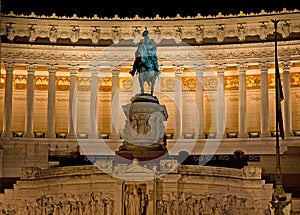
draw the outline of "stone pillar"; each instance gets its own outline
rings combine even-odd
[[[111,107],[111,128],[111,132],[110,137],[113,139],[119,139],[118,129],[119,117],[119,77],[120,69],[117,67],[112,70],[112,84]]]
[[[99,68],[95,66],[94,66],[90,68],[91,76],[90,95],[90,123],[89,138],[94,139],[98,139],[98,110],[97,106],[98,96],[98,74]]]
[[[5,92],[4,109],[4,113],[3,130],[2,137],[11,137],[11,130],[12,110],[12,104],[13,84],[13,79],[14,63],[5,63],[6,76],[5,87]]]
[[[259,136],[264,137],[268,137],[270,136],[269,131],[269,110],[268,91],[268,71],[269,65],[266,61],[265,63],[261,63],[259,64],[261,72],[261,78],[260,82],[261,86],[261,135]]]
[[[239,132],[238,137],[240,138],[244,138],[248,137],[247,130],[247,104],[246,85],[246,73],[248,66],[247,64],[240,64],[238,65],[239,75]]]
[[[178,66],[174,68],[175,76],[175,90],[174,94],[175,108],[175,114],[174,133],[174,139],[182,138],[182,96],[182,75],[184,68],[180,66]]]
[[[46,137],[49,138],[55,138],[55,109],[56,91],[56,74],[57,66],[54,65],[50,65],[48,68],[49,75],[48,90],[48,97],[47,116],[47,132]]]
[[[76,122],[77,114],[77,100],[76,96],[77,92],[77,75],[79,68],[75,66],[72,66],[69,68],[70,72],[70,82],[69,101],[69,110],[68,129],[68,133],[67,137],[71,139],[75,139],[76,137],[76,126],[77,120]]]
[[[197,139],[202,139],[204,138],[204,134],[203,127],[204,129],[203,122],[204,122],[203,115],[204,104],[203,101],[203,78],[204,66],[202,65],[197,65],[195,66],[196,78],[196,103],[198,115],[198,119],[196,121],[196,129],[197,129],[196,133],[198,133],[198,135]]]
[[[286,61],[281,62],[281,63],[283,70],[283,85],[284,101],[283,99],[284,105],[284,133],[286,137],[288,137],[292,136],[292,128],[291,121],[292,123],[291,116],[291,100],[290,93],[291,95],[290,88],[290,73],[291,63],[287,61]]]
[[[36,69],[36,65],[32,64],[30,64],[28,65],[27,66],[28,75],[27,80],[27,87],[26,106],[26,111],[25,126],[25,130],[24,137],[29,138],[33,138],[34,136],[33,131],[34,113],[34,73]]]
[[[218,138],[222,138],[225,137],[225,121],[226,117],[225,104],[224,82],[224,74],[226,67],[225,63],[220,65],[217,65],[217,133],[216,137]]]

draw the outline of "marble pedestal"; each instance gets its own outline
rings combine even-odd
[[[117,157],[119,157],[119,161],[123,161],[137,159],[140,161],[151,161],[155,159],[163,158],[166,159],[167,153],[166,143],[165,128],[164,122],[167,120],[168,116],[167,111],[165,106],[160,104],[158,99],[156,97],[149,94],[137,94],[131,99],[131,103],[123,105],[123,110],[126,117],[125,127],[122,136],[123,142],[119,149],[116,153]],[[124,158],[125,160],[121,159]]]

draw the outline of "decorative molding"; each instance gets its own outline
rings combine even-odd
[[[182,76],[183,87],[183,91],[196,91],[196,77],[194,76],[188,76],[190,77],[185,76],[183,78]]]
[[[224,90],[238,90],[239,88],[239,76],[224,76]]]
[[[34,43],[38,43],[38,38],[48,39],[49,43],[58,43],[60,38],[65,39],[69,39],[70,43],[75,45],[81,40],[89,41],[91,46],[101,44],[101,40],[111,40],[111,42],[116,44],[129,39],[133,44],[137,44],[141,39],[140,34],[141,22],[143,22],[156,43],[160,43],[164,39],[173,39],[175,43],[180,43],[187,39],[193,39],[198,43],[204,43],[208,39],[214,39],[216,43],[222,43],[229,39],[239,41],[246,41],[250,38],[256,37],[263,41],[273,34],[273,26],[269,15],[275,16],[281,21],[278,25],[278,33],[284,38],[288,38],[291,33],[299,33],[300,29],[299,11],[289,11],[285,10],[269,13],[263,12],[256,14],[244,14],[242,11],[241,14],[225,16],[220,13],[216,16],[201,16],[201,15],[185,17],[177,16],[173,18],[168,17],[164,18],[158,16],[151,18],[142,18],[137,16],[133,18],[121,18],[117,16],[110,19],[106,18],[100,18],[96,16],[90,18],[86,17],[80,18],[76,16],[68,17],[63,16],[59,17],[55,15],[50,16],[24,15],[18,15],[11,13],[2,15],[2,35],[6,35],[8,41],[13,42],[19,37],[24,37],[28,38],[28,42]],[[130,19],[130,24],[127,23]],[[198,24],[201,20],[201,25]]]
[[[254,89],[260,89],[260,75],[247,75],[246,78],[246,86],[247,90]]]
[[[128,77],[122,77],[120,78],[119,79],[119,91],[122,92],[132,92],[133,88],[133,82],[132,78]]]

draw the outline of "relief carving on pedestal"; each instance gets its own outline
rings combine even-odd
[[[125,185],[124,202],[125,215],[145,215],[146,213],[148,197],[146,193],[146,185],[139,185],[133,184],[135,185]]]
[[[208,194],[196,195],[192,193],[180,192],[172,192],[170,193],[166,193],[162,195],[161,199],[156,201],[157,215],[161,215],[172,214],[176,215],[189,214],[205,214],[209,215],[214,214],[214,215],[233,214],[264,214],[268,212],[263,210],[256,204],[255,206],[254,201],[249,199],[233,195],[215,194]]]
[[[7,215],[11,214],[20,215],[65,215],[92,215],[90,214],[113,215],[114,213],[114,209],[113,211],[114,203],[113,197],[110,193],[94,192],[89,193],[75,194],[69,194],[65,193],[60,195],[44,195],[37,198],[33,200],[19,200],[14,203],[16,204],[5,204],[0,201],[0,214],[4,214]]]

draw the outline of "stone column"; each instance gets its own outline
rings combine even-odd
[[[67,137],[71,139],[75,139],[76,137],[76,126],[77,120],[76,122],[77,114],[77,100],[76,96],[77,92],[77,75],[79,68],[75,66],[72,66],[69,68],[70,72],[70,81],[69,100],[69,110],[68,129],[68,133]]]
[[[203,111],[204,107],[203,98],[203,78],[204,66],[202,65],[197,65],[195,66],[196,74],[196,103],[198,115],[198,118],[196,122],[196,129],[197,129],[196,133],[198,133],[198,135],[197,139],[202,139],[204,138],[203,123]]]
[[[5,63],[6,76],[5,87],[5,92],[4,109],[4,113],[3,130],[2,137],[11,137],[11,130],[12,110],[12,104],[13,84],[13,79],[14,63]]]
[[[120,69],[117,67],[112,70],[112,84],[111,107],[111,112],[111,132],[110,137],[113,139],[119,139],[118,129],[119,119],[119,77]]]
[[[264,137],[268,137],[270,136],[269,131],[269,110],[268,91],[268,71],[269,65],[266,61],[265,63],[261,63],[259,64],[261,72],[261,78],[260,82],[261,86],[261,135],[259,136]]]
[[[240,138],[244,138],[248,137],[247,130],[247,104],[246,85],[246,73],[248,66],[247,64],[240,64],[238,65],[239,75],[239,132],[238,137]]]
[[[54,65],[50,65],[48,68],[49,75],[48,90],[48,97],[47,116],[47,132],[46,137],[49,138],[55,138],[55,109],[56,91],[56,74],[57,66]]]
[[[174,139],[182,138],[182,96],[182,75],[184,68],[180,66],[178,66],[174,68],[175,76],[175,90],[174,94],[175,108],[175,114],[174,133]]]
[[[34,113],[34,74],[36,69],[36,65],[32,64],[30,64],[28,65],[27,66],[28,75],[27,80],[27,88],[26,107],[26,111],[25,126],[25,130],[24,137],[29,138],[33,138],[34,136],[33,131]]]
[[[217,65],[217,133],[216,137],[218,138],[222,138],[225,137],[225,121],[226,117],[225,104],[224,82],[224,74],[226,67],[225,63],[220,65]]]
[[[290,73],[291,63],[287,61],[286,61],[281,62],[281,63],[283,70],[283,85],[284,101],[283,99],[284,105],[284,133],[286,137],[288,137],[292,136],[291,113],[291,100],[290,93],[291,95],[290,88]]]
[[[89,138],[94,139],[98,139],[98,110],[97,106],[98,96],[98,74],[99,68],[95,66],[94,66],[90,68],[91,76],[90,95],[90,123]]]

